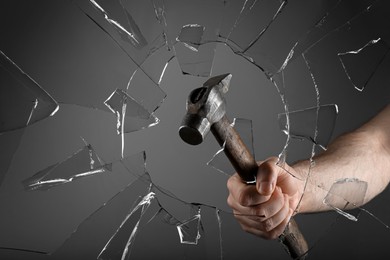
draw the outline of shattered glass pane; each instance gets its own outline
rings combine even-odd
[[[358,207],[363,204],[368,186],[367,182],[362,181],[357,179],[343,179],[335,182],[331,187],[323,202],[327,205],[334,209],[336,212],[353,221],[358,221],[357,217],[345,211],[349,209]]]
[[[227,204],[226,175],[219,174],[205,164],[218,148],[216,142],[209,136],[200,147],[188,147],[178,138],[177,129],[185,110],[185,101],[190,91],[202,85],[208,76],[231,73],[234,87],[225,95],[229,117],[249,118],[235,123],[247,126],[241,136],[259,160],[279,155],[281,167],[286,162],[292,164],[297,160],[309,160],[310,164],[299,181],[303,181],[307,190],[320,185],[315,180],[316,159],[334,138],[359,127],[389,103],[389,2],[384,0],[321,0],[309,1],[239,0],[235,1],[213,0],[112,0],[38,1],[15,0],[0,2],[0,122],[0,207],[0,259],[83,259],[109,258],[138,259],[261,259],[289,259],[277,241],[265,241],[243,232]],[[362,203],[368,184],[350,178],[335,183],[330,190],[323,190],[326,204],[338,212],[305,215],[299,214],[295,217],[310,246],[309,259],[372,258],[373,253],[383,259],[390,258],[386,243],[390,233],[389,188],[369,203],[358,208],[359,214],[349,208]],[[228,161],[219,152],[209,164],[229,174],[233,172]],[[80,149],[79,141],[81,136],[90,142]],[[354,196],[345,193],[348,187],[357,192]],[[43,192],[25,192],[37,188]],[[146,167],[146,153],[149,159]]]

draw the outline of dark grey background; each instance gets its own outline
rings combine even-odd
[[[120,157],[120,137],[115,133],[116,117],[109,112],[78,106],[68,101],[79,94],[89,92],[92,96],[95,89],[106,90],[108,97],[115,88],[125,88],[132,73],[129,58],[112,40],[70,1],[1,1],[0,6],[0,49],[34,79],[61,104],[55,116],[48,118],[26,128],[19,143],[14,141],[16,151],[0,189],[0,246],[45,251],[55,250],[84,219],[126,185],[132,179],[123,170],[115,169],[114,174],[104,174],[90,177],[46,191],[25,192],[20,182],[38,171],[69,156],[83,146],[82,137],[92,144],[97,154],[106,162],[115,161]],[[125,135],[125,154],[130,155],[145,150],[147,155],[147,168],[154,182],[175,194],[184,201],[208,204],[229,211],[225,201],[227,196],[226,177],[205,164],[219,148],[211,137],[202,145],[195,147],[188,146],[179,139],[177,130],[185,110],[185,100],[191,90],[202,85],[207,78],[182,74],[177,59],[172,59],[159,86],[167,93],[167,98],[155,114],[161,121],[157,126]],[[275,88],[260,70],[241,57],[236,55],[226,46],[220,43],[217,47],[213,65],[212,75],[232,73],[231,89],[227,95],[228,116],[253,119],[255,153],[258,160],[280,154],[287,137],[278,130],[277,114],[285,111],[281,99]],[[388,60],[378,71],[363,92],[356,91],[348,80],[335,54],[341,43],[344,48],[356,48],[345,38],[337,36],[321,43],[313,53],[313,70],[319,72],[315,75],[320,91],[321,104],[337,104],[340,110],[333,136],[352,130],[378,112],[389,100]],[[316,243],[311,255],[312,259],[349,258],[364,259],[368,257],[383,258],[390,257],[386,247],[390,231],[373,218],[363,213],[357,223],[352,223],[342,218],[336,222],[337,213],[325,213],[317,215],[298,216],[297,219],[311,244]],[[224,216],[224,259],[234,259],[241,255],[250,258],[280,259],[286,255],[275,241],[263,241],[241,232],[237,223],[230,216]],[[316,105],[316,97],[311,77],[302,58],[298,57],[285,73],[288,99],[291,111]],[[388,190],[366,207],[386,223],[390,223]],[[51,257],[11,250],[0,250],[1,259],[43,259]],[[307,158],[310,146],[308,142],[302,141],[294,144],[288,161]],[[77,243],[77,248],[68,248],[78,259],[87,259],[97,253],[93,247],[88,247],[86,241]],[[9,142],[12,135],[18,135],[19,131],[1,135],[1,155],[10,156]],[[162,246],[162,251],[154,253],[156,257],[169,252],[170,248]],[[140,242],[148,250],[148,241]],[[61,253],[54,256],[61,259]]]

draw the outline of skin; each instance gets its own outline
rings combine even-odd
[[[237,173],[229,178],[227,184],[229,195],[227,201],[243,230],[266,239],[275,239],[283,232],[291,217],[298,213],[310,213],[331,210],[323,201],[333,183],[340,179],[355,178],[368,183],[368,187],[362,205],[366,203],[382,192],[386,188],[390,181],[390,105],[387,105],[381,112],[368,122],[354,131],[338,137],[329,145],[326,151],[313,158],[315,163],[310,166],[310,160],[301,161],[291,165],[286,164],[279,166],[277,157],[273,157],[257,162],[259,166],[256,185],[248,185],[242,182]],[[353,189],[346,191],[350,196],[359,196],[360,192]],[[356,207],[361,205],[351,205],[348,209]],[[344,204],[333,206],[344,208]],[[309,181],[305,187],[305,181],[308,177]],[[306,176],[310,169],[310,176]]]

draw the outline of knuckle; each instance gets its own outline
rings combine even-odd
[[[259,170],[262,172],[267,172],[267,173],[272,171],[273,169],[272,163],[271,162],[267,160],[268,161],[266,161],[261,164],[260,163]]]
[[[227,204],[232,208],[234,204],[233,203],[233,199],[231,195],[229,195],[227,199]]]
[[[246,193],[242,192],[241,191],[238,197],[238,203],[243,206],[251,205],[250,204],[250,198]]]
[[[266,216],[266,210],[262,207],[253,207],[251,211],[251,214],[254,216],[262,217]]]
[[[227,187],[229,191],[233,190],[234,186],[234,179],[232,175],[227,181]]]
[[[278,159],[277,157],[270,157],[261,164],[260,167],[264,167],[264,169],[272,170],[276,169],[277,165],[276,166]]]
[[[272,230],[274,226],[272,225],[274,225],[272,219],[270,218],[268,219],[263,222],[263,226],[266,231],[268,231],[268,232]]]

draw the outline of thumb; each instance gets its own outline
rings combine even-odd
[[[267,196],[272,194],[273,193],[276,186],[278,175],[279,170],[276,164],[277,160],[278,159],[273,157],[269,159],[268,159],[260,164],[258,170],[256,180],[256,187],[258,191],[261,195]]]

